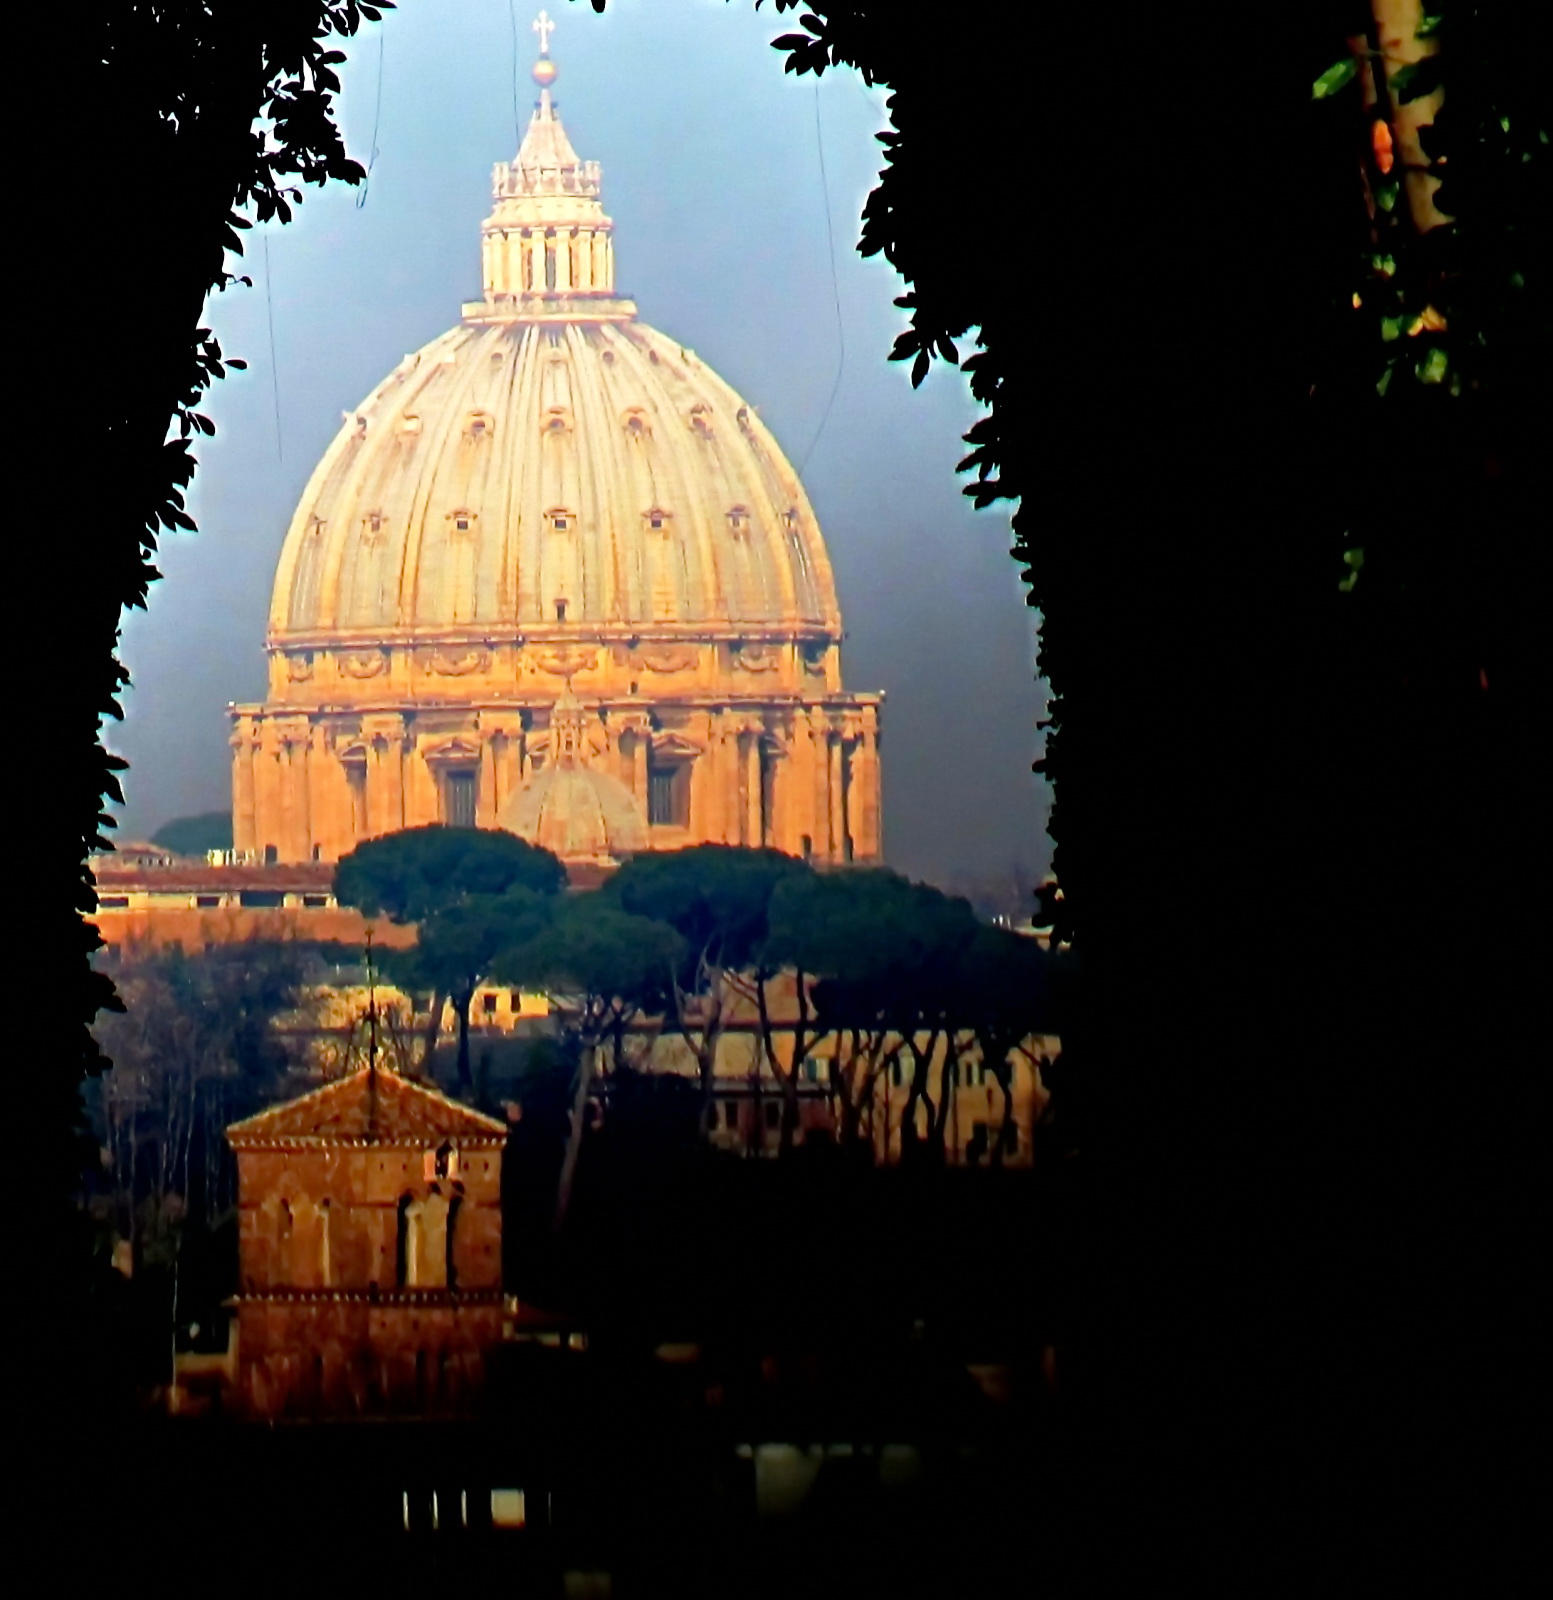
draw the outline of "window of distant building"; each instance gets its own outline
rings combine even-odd
[[[491,991],[482,995],[482,1008],[485,1014],[494,1015],[498,1008],[498,996]]]
[[[264,847],[264,865],[271,865],[277,864],[278,860],[278,848],[272,844],[266,844]]]
[[[221,896],[217,894],[195,895],[195,902],[196,908],[203,909],[218,908],[221,903]]]
[[[328,906],[329,896],[322,894],[303,894],[302,903],[304,907],[313,908],[324,908]]]
[[[688,827],[689,770],[683,761],[650,762],[648,777],[648,820],[653,826]]]
[[[127,908],[129,904],[129,899],[127,895],[100,895],[98,899],[99,908],[106,909],[120,909]]]
[[[470,828],[475,826],[477,774],[472,769],[454,768],[443,774],[443,789],[444,821],[448,826]]]
[[[781,1117],[781,1105],[775,1101],[767,1101],[764,1108],[764,1118],[767,1129],[775,1130],[779,1128]]]

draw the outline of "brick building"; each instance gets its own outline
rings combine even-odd
[[[502,1338],[500,1175],[504,1125],[382,1068],[370,1067],[228,1128],[239,1169],[240,1271],[231,1366],[237,1409],[255,1416],[456,1415],[469,1409],[482,1386],[488,1353]]]

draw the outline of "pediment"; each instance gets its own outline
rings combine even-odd
[[[473,741],[460,737],[454,737],[423,746],[422,755],[428,762],[478,762],[481,753],[480,746]]]
[[[671,758],[692,759],[702,754],[705,747],[679,733],[667,732],[655,736],[652,742],[652,749],[655,756]]]

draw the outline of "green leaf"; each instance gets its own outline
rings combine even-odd
[[[1343,561],[1356,572],[1364,566],[1364,547],[1353,547],[1343,552]]]
[[[1376,195],[1377,202],[1382,210],[1389,213],[1394,209],[1398,193],[1398,184],[1394,181],[1390,181],[1377,186]]]
[[[1330,68],[1314,81],[1312,88],[1312,98],[1318,100],[1327,98],[1338,92],[1356,76],[1359,64],[1354,57],[1348,56]]]
[[[1391,92],[1398,103],[1406,103],[1425,97],[1440,87],[1443,75],[1442,60],[1437,56],[1428,56],[1402,67],[1390,80]]]
[[[1378,395],[1384,397],[1388,390],[1392,375],[1392,368],[1389,364],[1376,384],[1376,391]]]
[[[1423,16],[1415,33],[1416,38],[1429,38],[1435,36],[1444,18],[1441,14],[1433,14]]]
[[[1396,271],[1396,262],[1394,256],[1377,254],[1371,256],[1371,265],[1373,270],[1377,275],[1388,278],[1393,276]]]
[[[1419,378],[1423,383],[1437,384],[1445,378],[1449,365],[1447,352],[1439,347],[1431,347],[1427,352],[1424,359],[1417,372]]]
[[[1384,342],[1391,342],[1399,338],[1403,330],[1405,319],[1401,317],[1388,317],[1382,319],[1380,327],[1381,337]]]

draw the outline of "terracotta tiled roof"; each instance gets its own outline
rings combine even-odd
[[[165,865],[96,864],[93,870],[99,889],[132,889],[162,892],[231,889],[251,889],[299,892],[328,892],[332,887],[335,865],[325,862],[278,865],[213,865],[200,861],[175,861]]]
[[[351,1145],[409,1145],[420,1147],[450,1139],[463,1144],[500,1145],[506,1138],[506,1126],[420,1084],[387,1071],[363,1069],[292,1101],[272,1108],[228,1127],[226,1136],[234,1147],[258,1148],[320,1143]]]

